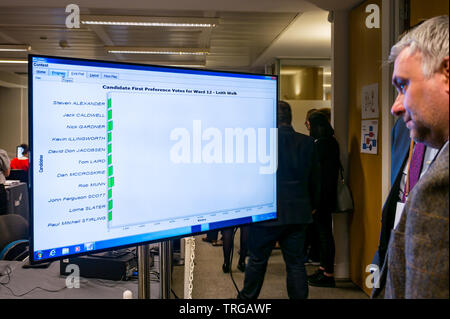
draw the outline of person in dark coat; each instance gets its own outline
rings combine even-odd
[[[334,274],[335,242],[334,242],[332,224],[332,214],[336,209],[337,184],[340,165],[340,156],[338,143],[334,137],[334,131],[325,115],[320,112],[316,112],[311,115],[309,119],[311,130],[311,135],[314,139],[314,143],[318,161],[320,174],[320,198],[318,208],[313,215],[314,221],[319,234],[320,250],[320,266],[317,272],[313,275],[309,276],[308,280],[310,285],[324,287],[335,287]]]

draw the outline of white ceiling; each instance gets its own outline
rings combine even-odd
[[[218,69],[261,72],[264,68],[264,64],[270,62],[275,58],[331,58],[331,25],[327,20],[328,12],[320,8],[340,10],[347,9],[362,1],[359,0],[342,0],[338,1],[326,0],[213,0],[126,0],[79,0],[75,2],[80,8],[81,14],[198,17],[216,17],[221,19],[220,24],[211,30],[152,27],[100,26],[92,27],[81,25],[81,29],[68,29],[65,25],[66,14],[65,9],[66,2],[45,0],[40,1],[30,0],[0,0],[0,44],[28,44],[32,46],[31,53],[108,60],[130,61],[157,64],[201,64],[210,69]],[[157,56],[153,55],[111,54],[106,52],[104,46],[190,47],[208,47],[211,53],[205,57],[200,56],[190,57],[166,55]],[[0,72],[27,73],[26,65],[0,64]],[[27,53],[0,52],[0,58],[25,58]],[[61,48],[60,41],[66,41],[68,47]]]

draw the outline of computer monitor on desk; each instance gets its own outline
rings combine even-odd
[[[36,263],[197,234],[210,230],[269,220],[276,218],[276,159],[277,80],[275,76],[168,67],[29,55],[29,136],[31,155],[31,262]],[[140,156],[129,158],[138,149]]]

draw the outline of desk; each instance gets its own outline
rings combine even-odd
[[[6,191],[7,195],[7,214],[17,214],[23,216],[29,223],[29,209],[28,192],[27,183],[22,183],[14,184],[9,186],[5,186]]]
[[[0,299],[13,299],[17,298],[28,299],[123,299],[123,291],[131,290],[134,300],[138,298],[138,280],[122,281],[114,281],[80,277],[80,288],[66,288],[66,276],[60,276],[59,261],[55,261],[46,269],[22,269],[23,263],[14,261],[0,261],[0,275],[5,274],[8,266],[11,268],[10,280],[8,286],[14,293],[14,294],[2,285],[0,285]],[[160,295],[160,287],[159,282],[152,281],[150,286],[151,290],[151,299],[158,299]],[[31,290],[36,287],[40,287],[49,290],[59,292],[50,292],[40,289],[35,289],[26,295],[18,297],[13,295],[21,295]],[[0,282],[4,283],[8,281],[8,276],[0,276]],[[152,270],[160,272],[153,267]],[[155,259],[155,266],[157,264]]]

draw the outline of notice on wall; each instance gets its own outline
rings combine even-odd
[[[361,125],[361,153],[377,154],[378,142],[378,120],[362,120]]]
[[[362,87],[361,104],[361,111],[362,119],[379,118],[378,95],[378,83],[377,83]]]

